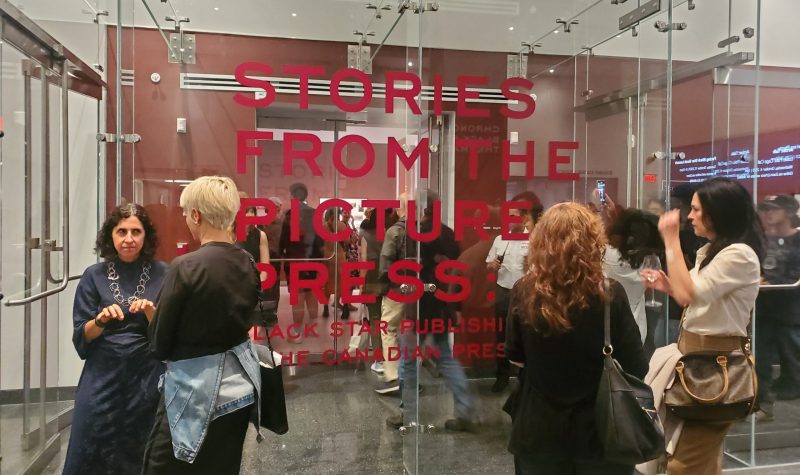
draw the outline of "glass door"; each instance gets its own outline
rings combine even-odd
[[[69,425],[72,415],[74,355],[62,335],[72,333],[72,282],[81,276],[69,273],[85,262],[86,243],[93,243],[97,215],[95,135],[97,131],[97,104],[102,95],[100,76],[12,5],[2,5],[2,80],[0,84],[3,124],[0,149],[0,246],[2,250],[0,261],[1,306],[0,312],[0,447],[3,469],[12,472],[39,472],[61,449],[60,431]],[[84,213],[75,222],[89,224],[90,235],[87,240],[82,229],[70,227],[70,215],[76,212],[76,205]],[[79,180],[88,184],[79,190],[69,184]]]

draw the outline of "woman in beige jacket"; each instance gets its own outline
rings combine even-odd
[[[728,351],[739,347],[742,338],[747,336],[750,317],[758,291],[761,273],[760,258],[763,248],[763,230],[749,193],[740,183],[726,178],[714,178],[701,184],[692,198],[689,219],[696,234],[711,241],[698,251],[696,264],[690,272],[683,258],[679,237],[679,211],[671,211],[660,217],[659,228],[665,243],[668,273],[649,270],[642,273],[647,287],[669,293],[679,304],[686,307],[678,347],[683,354],[700,351]],[[721,473],[722,443],[731,423],[704,423],[685,420],[675,451],[668,459],[668,474],[683,474],[700,475]]]

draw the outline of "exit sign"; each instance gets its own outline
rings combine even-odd
[[[644,177],[644,182],[649,183],[656,183],[657,181],[657,175],[655,174],[645,174]]]

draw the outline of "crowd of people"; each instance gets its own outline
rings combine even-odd
[[[248,335],[259,298],[279,302],[282,279],[262,292],[257,262],[289,274],[291,263],[310,259],[326,261],[331,277],[343,262],[373,262],[373,270],[356,273],[364,282],[357,291],[379,296],[358,316],[385,329],[368,343],[385,357],[370,367],[380,378],[374,390],[380,395],[401,394],[402,405],[385,422],[394,429],[417,422],[414,392],[419,390],[418,364],[412,357],[395,361],[386,352],[397,347],[406,355],[421,344],[436,348],[436,368],[453,396],[455,416],[444,424],[447,431],[480,431],[476,396],[445,332],[425,336],[398,330],[402,319],[461,321],[463,303],[445,303],[426,290],[415,307],[387,297],[388,292],[410,292],[387,278],[391,264],[412,258],[420,263],[419,280],[434,289],[447,287],[435,270],[439,262],[480,258],[482,276],[495,275],[493,313],[500,323],[496,338],[506,349],[497,359],[493,393],[511,391],[504,408],[513,421],[508,445],[518,474],[632,474],[634,466],[606,460],[595,423],[594,405],[603,364],[603,311],[609,305],[613,354],[625,372],[644,379],[655,348],[669,345],[682,355],[714,349],[712,343],[749,339],[752,310],[756,307],[760,420],[773,418],[773,401],[800,398],[800,295],[759,291],[759,285],[795,283],[800,276],[800,239],[797,201],[787,194],[767,198],[756,207],[748,191],[736,181],[717,177],[695,187],[675,187],[669,212],[655,199],[644,210],[626,209],[610,200],[595,209],[573,202],[558,203],[545,210],[535,193],[525,192],[511,199],[529,204],[511,212],[520,219],[507,231],[528,234],[529,240],[496,239],[461,252],[453,230],[443,223],[433,204],[440,199],[434,192],[399,196],[399,206],[380,217],[370,208],[357,229],[349,211],[330,207],[323,217],[327,231],[348,237],[339,241],[323,240],[315,231],[315,209],[307,203],[309,192],[302,182],[291,185],[290,194],[300,205],[281,214],[282,200],[271,197],[280,217],[265,227],[249,226],[244,242],[235,241],[235,221],[241,195],[229,177],[200,177],[185,188],[180,199],[187,227],[201,247],[166,264],[154,259],[158,235],[145,209],[135,203],[115,208],[98,233],[96,251],[103,261],[85,270],[75,296],[73,343],[85,362],[76,397],[75,414],[64,473],[85,473],[88,465],[98,473],[238,473],[248,424],[258,427],[260,380],[257,356]],[[723,439],[732,424],[686,421],[671,436],[665,457],[668,474],[720,474]],[[300,325],[321,317],[351,318],[357,309],[342,300],[343,287],[332,276],[324,290],[325,301],[306,288],[291,307],[292,323]],[[408,234],[408,206],[415,202],[418,231],[441,230],[433,241],[415,242]],[[291,212],[300,212],[300,236],[292,238],[289,227]],[[302,333],[288,335],[289,342],[302,342]],[[314,279],[315,271],[302,271],[300,279]],[[780,364],[780,377],[773,381],[773,365]]]

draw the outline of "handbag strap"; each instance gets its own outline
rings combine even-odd
[[[269,335],[269,331],[267,328],[266,322],[265,320],[261,322],[264,326],[267,346],[270,351],[272,360],[274,363],[274,351]],[[252,266],[260,283],[261,281],[260,277],[260,273],[257,268],[256,263],[252,255],[247,251],[245,249],[239,248],[249,259]],[[263,301],[261,297],[261,290],[259,287],[259,291],[257,294],[259,313],[263,318]]]
[[[610,356],[613,354],[613,346],[611,345],[610,326],[610,305],[609,290],[610,288],[608,279],[604,279],[603,286],[605,295],[604,312],[604,340],[603,355]]]

